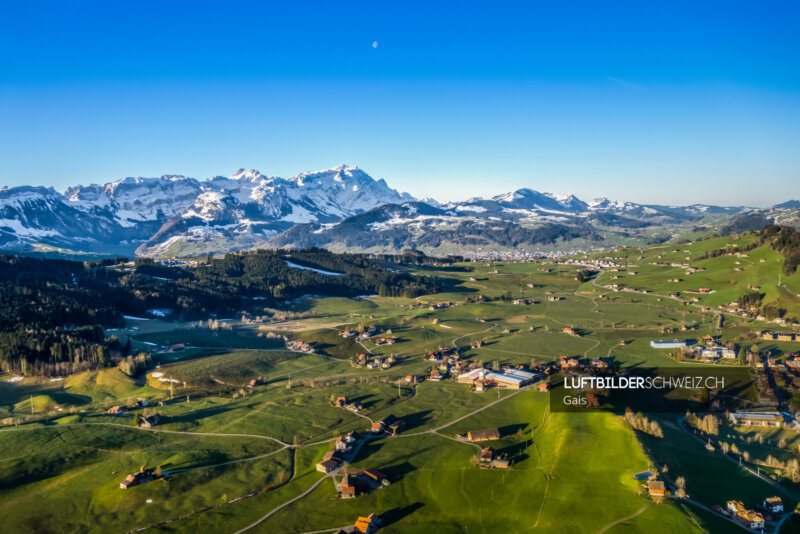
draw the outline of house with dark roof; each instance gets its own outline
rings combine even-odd
[[[153,414],[153,415],[142,418],[139,423],[139,428],[151,428],[157,425],[160,420],[160,416],[157,414]]]
[[[771,513],[776,514],[783,513],[784,507],[782,501],[780,497],[774,496],[765,499],[763,503],[763,508]]]
[[[373,468],[368,468],[363,470],[363,474],[377,482],[381,483],[389,478],[385,474],[378,470]]]
[[[327,473],[331,472],[338,468],[339,462],[333,459],[327,459],[329,460],[324,460],[316,464],[316,470],[320,472]]]

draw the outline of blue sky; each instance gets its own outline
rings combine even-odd
[[[522,187],[592,198],[602,196],[640,202],[768,205],[800,196],[800,6],[793,2],[623,2],[305,3],[299,5],[233,2],[219,3],[104,0],[100,2],[5,2],[0,9],[0,185],[42,184],[62,189],[72,184],[175,173],[204,178],[249,166],[280,177],[348,162],[399,189],[447,200],[495,194]]]

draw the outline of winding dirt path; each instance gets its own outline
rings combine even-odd
[[[274,508],[268,512],[263,516],[251,524],[235,532],[234,534],[240,534],[258,525],[283,508],[304,497],[310,493],[320,485],[324,481],[332,477],[334,472],[332,472],[321,478],[305,491],[302,493]]]
[[[602,534],[611,528],[619,524],[632,519],[640,515],[644,512],[650,507],[652,503],[648,503],[640,509],[634,513],[628,516],[624,517],[612,522],[598,530],[596,534]]]

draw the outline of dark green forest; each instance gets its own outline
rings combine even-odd
[[[791,227],[787,226],[767,225],[761,232],[761,236],[764,241],[770,240],[773,249],[784,256],[783,273],[787,275],[793,275],[800,264],[800,232]]]
[[[436,279],[394,272],[359,254],[334,254],[317,248],[294,251],[261,250],[228,254],[221,258],[208,258],[195,262],[160,262],[149,259],[137,259],[131,264],[122,259],[87,262],[0,255],[0,365],[4,371],[51,376],[63,375],[116,364],[128,356],[129,349],[113,336],[105,336],[104,329],[124,325],[123,315],[148,316],[149,310],[169,310],[168,319],[183,320],[205,319],[212,314],[221,316],[268,307],[280,308],[288,301],[304,295],[351,296],[370,294],[413,297],[438,291]]]

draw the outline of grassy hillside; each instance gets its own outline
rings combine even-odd
[[[782,326],[728,314],[718,332],[717,306],[737,299],[751,284],[790,315],[798,308],[799,275],[783,276],[781,257],[766,244],[739,255],[707,257],[711,251],[749,246],[755,236],[711,238],[688,244],[624,249],[583,257],[582,261],[604,258],[620,265],[618,272],[608,268],[594,281],[578,281],[580,265],[546,261],[536,263],[486,262],[440,267],[386,266],[435,278],[442,292],[418,297],[306,297],[287,302],[282,316],[261,324],[242,324],[236,314],[221,318],[231,329],[198,329],[185,322],[129,319],[115,332],[142,350],[154,351],[154,368],[134,379],[113,368],[76,374],[61,380],[4,375],[0,385],[0,518],[13,532],[126,531],[158,523],[153,532],[235,531],[250,525],[281,504],[296,499],[247,532],[306,532],[350,525],[356,516],[376,512],[385,518],[384,532],[557,532],[730,531],[732,525],[701,507],[741,498],[751,508],[767,495],[780,494],[791,508],[800,490],[780,468],[762,469],[778,486],[772,486],[721,455],[704,453],[703,443],[678,426],[679,414],[654,414],[666,436],[660,439],[635,432],[622,418],[606,413],[552,413],[549,394],[496,390],[476,394],[471,386],[450,381],[407,383],[406,375],[425,377],[432,367],[427,351],[458,347],[464,363],[490,367],[551,362],[565,355],[585,363],[598,356],[614,365],[689,366],[650,346],[650,340],[676,337],[692,339],[719,334],[720,342],[770,351],[781,359],[800,349],[799,343],[757,341],[756,332]],[[408,426],[399,436],[368,441],[353,461],[355,467],[374,467],[388,474],[391,486],[351,500],[335,500],[334,482],[313,469],[335,437],[351,430],[365,431],[370,422],[390,415],[402,418]],[[784,463],[797,457],[798,437],[786,430],[762,431],[722,425],[716,438],[748,451],[753,469],[770,454]],[[633,475],[651,467],[667,468],[666,480],[685,476],[689,496],[699,504],[672,501],[657,505],[642,495]],[[477,428],[500,428],[504,437],[490,446],[513,461],[511,470],[484,470],[471,464],[478,447],[455,440],[456,435]],[[169,470],[190,469],[128,490],[118,489],[121,479],[141,465]],[[341,337],[342,330],[370,326],[392,331],[393,346]],[[398,360],[390,369],[356,368],[349,361],[358,353]],[[164,417],[154,432],[134,428],[135,416],[154,413]],[[286,351],[282,337],[313,344],[314,355]],[[364,405],[359,415],[333,406],[332,400],[343,395]],[[117,418],[105,413],[111,405],[128,405],[132,415]],[[687,276],[685,268],[660,266],[653,263],[687,263],[701,270]],[[685,291],[703,287],[713,290],[694,303]],[[185,351],[164,352],[159,348],[180,342],[189,345]],[[606,287],[616,283],[639,291],[618,293]],[[54,505],[39,510],[43,495]],[[578,337],[562,332],[566,326],[580,332]],[[263,381],[256,388],[246,387],[252,378]],[[754,391],[739,392],[752,400]]]

